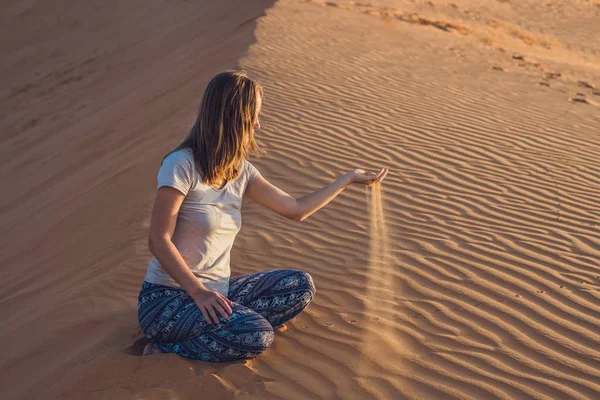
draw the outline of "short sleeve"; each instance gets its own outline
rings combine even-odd
[[[192,186],[193,178],[193,173],[194,167],[192,158],[182,150],[179,150],[168,155],[163,161],[158,173],[157,179],[158,183],[157,190],[164,186],[174,187],[186,196]]]
[[[246,165],[248,177],[247,180],[246,188],[250,186],[257,178],[261,176],[261,174],[250,162],[246,161]]]

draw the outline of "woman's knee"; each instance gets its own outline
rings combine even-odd
[[[253,310],[248,308],[242,308],[234,302],[234,305],[240,308],[243,312],[232,314],[233,318],[227,326],[222,329],[214,331],[212,337],[216,340],[215,347],[217,342],[222,345],[224,350],[228,353],[235,348],[239,351],[237,358],[253,358],[267,350],[272,344],[274,340],[274,332],[273,327],[267,319]]]
[[[249,340],[252,344],[249,350],[246,358],[251,358],[255,357],[264,352],[270,348],[274,340],[274,331],[272,327],[271,329],[267,330],[262,330],[258,332],[254,332],[253,337]]]
[[[308,272],[301,270],[294,270],[295,274],[295,278],[297,283],[297,286],[302,288],[306,291],[307,297],[308,302],[312,301],[316,292],[316,288],[312,276]]]
[[[223,355],[216,357],[223,361],[232,361],[238,359],[250,359],[258,356],[270,348],[274,340],[274,331],[269,323],[269,328],[262,328],[258,330],[240,333],[220,335],[219,344],[228,343],[218,352]]]

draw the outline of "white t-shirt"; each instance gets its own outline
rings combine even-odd
[[[174,187],[186,196],[179,211],[172,241],[193,273],[207,288],[227,296],[229,287],[230,269],[230,252],[235,238],[241,227],[241,214],[242,198],[246,188],[260,176],[260,172],[248,161],[244,159],[242,171],[236,180],[230,181],[221,189],[216,189],[203,182],[194,164],[192,149],[186,148],[175,152],[166,157],[158,173],[158,189],[163,186]],[[174,287],[181,287],[161,266],[155,256],[149,264],[145,279],[149,282]]]

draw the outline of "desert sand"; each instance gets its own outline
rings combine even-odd
[[[0,331],[3,347],[0,368],[2,399],[599,399],[600,391],[600,3],[595,0],[460,0],[302,1],[153,1],[91,2],[4,1],[0,27],[2,34],[2,173]],[[160,159],[183,138],[194,119],[204,85],[217,71],[243,68],[266,89],[258,139],[264,154],[251,160],[267,179],[295,197],[316,189],[351,169],[391,169],[380,187],[353,186],[303,223],[292,222],[248,200],[243,203],[243,226],[231,254],[235,275],[276,268],[301,268],[312,274],[318,292],[309,309],[277,331],[273,347],[256,359],[228,364],[203,363],[168,354],[140,356],[144,343],[136,318],[137,297],[149,260],[147,233]]]

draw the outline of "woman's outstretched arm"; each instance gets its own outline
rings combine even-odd
[[[245,196],[262,205],[269,208],[283,216],[298,221],[302,221],[327,204],[331,201],[349,185],[355,183],[367,185],[383,180],[389,171],[383,167],[378,173],[368,172],[361,169],[352,170],[337,179],[331,183],[313,192],[296,199],[268,181],[261,175],[246,189]]]

